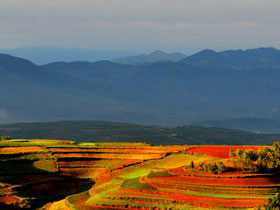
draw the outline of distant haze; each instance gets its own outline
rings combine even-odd
[[[14,48],[26,46],[30,47],[39,46],[50,46],[91,49],[102,50],[102,49],[132,51],[147,53],[157,49],[171,52],[180,51],[187,54],[193,53],[205,48],[220,50],[226,49],[249,48],[264,46],[280,47],[279,41],[280,27],[280,0],[207,0],[203,1],[191,0],[77,0],[1,0],[0,5],[0,48]]]
[[[136,52],[121,51],[105,50],[90,50],[78,48],[69,48],[47,47],[24,47],[26,48],[4,49],[0,49],[0,53],[12,55],[18,57],[27,59],[37,64],[45,64],[53,62],[63,61],[67,62],[74,61],[90,61],[90,62],[102,60],[110,60],[128,56],[136,55]]]

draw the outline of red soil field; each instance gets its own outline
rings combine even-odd
[[[256,174],[254,174],[246,172],[229,172],[221,174],[215,174],[207,172],[199,171],[197,171],[185,169],[185,166],[184,166],[182,167],[181,167],[169,170],[169,173],[173,175],[188,176],[192,176],[190,175],[197,176],[205,176],[210,177],[208,176],[215,177],[220,177],[224,178],[229,177],[245,177],[256,176]]]
[[[211,185],[221,185],[230,186],[250,187],[270,186],[280,186],[280,177],[262,178],[221,178],[205,177],[185,176],[173,176],[169,177],[162,177],[150,178],[149,180],[153,182],[153,181],[157,182],[159,181],[164,183],[169,182],[170,184],[175,183],[181,183],[182,185],[187,184]]]
[[[140,208],[134,208],[124,207],[120,207],[106,206],[98,205],[86,204],[89,206],[97,208],[112,209],[117,209],[132,210],[148,210],[150,209],[142,208],[144,207]]]
[[[213,145],[204,145],[200,146],[196,146],[191,148],[186,151],[193,154],[201,153],[212,156],[220,158],[229,158],[229,153],[231,148],[234,152],[235,151],[238,149],[240,149],[245,150],[245,149],[249,150],[253,150],[258,151],[259,149],[265,147],[263,146],[233,146]]]
[[[54,155],[58,158],[91,158],[110,159],[144,159],[142,160],[150,159],[154,159],[163,157],[166,154],[164,153],[149,153],[145,154],[141,153],[131,154],[105,153],[91,153],[93,154],[87,153],[59,153]]]
[[[140,163],[144,161],[142,160],[137,160],[131,159],[129,160],[97,160],[79,161],[58,161],[58,166],[61,167],[105,167],[109,166],[116,169],[118,168],[122,168],[125,166],[137,163]]]
[[[134,153],[132,154],[139,153],[145,153],[143,154],[150,153],[164,153],[166,150],[155,149],[151,148],[122,148],[124,149],[116,148],[111,149],[99,148],[49,148],[52,152],[61,153],[68,152],[73,153],[77,152],[98,153]]]
[[[270,188],[244,188],[236,187],[216,186],[209,186],[189,185],[185,185],[185,186],[173,184],[172,185],[167,183],[148,183],[153,187],[154,187],[163,191],[168,190],[175,190],[179,192],[183,192],[187,191],[204,193],[205,192],[212,193],[216,195],[224,195],[228,194],[242,197],[243,196],[248,196],[258,198],[263,198],[264,193],[265,194],[270,194],[273,190]],[[278,191],[275,187],[274,192]]]
[[[6,147],[0,148],[0,154],[8,154],[25,153],[30,153],[43,152],[47,152],[47,150],[42,148],[38,146],[29,146],[25,147]]]
[[[8,205],[12,204],[16,204],[19,200],[20,199],[15,196],[3,196],[5,197],[0,197],[0,203],[3,203]]]
[[[160,196],[162,198],[171,198],[177,201],[177,202],[184,203],[195,206],[208,207],[234,207],[238,208],[247,207],[256,207],[264,204],[266,200],[262,199],[244,199],[240,198],[236,199],[229,199],[221,198],[207,197],[177,193],[170,193],[158,192],[158,193],[146,191],[134,190],[125,189],[121,189],[121,191],[123,191],[130,192],[132,196],[134,192],[135,193],[140,192],[143,194],[148,194],[146,195],[152,194],[156,194]]]

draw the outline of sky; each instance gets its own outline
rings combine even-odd
[[[72,48],[98,49],[136,51],[147,52],[160,49],[171,52],[178,51],[189,53],[203,49],[209,48],[217,50],[232,49],[243,49],[268,46],[280,48],[280,0],[275,0],[0,0],[0,49],[9,48],[43,46],[50,46]]]

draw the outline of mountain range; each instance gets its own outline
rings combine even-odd
[[[179,52],[173,53],[168,53],[158,50],[148,54],[139,55],[124,57],[118,58],[113,60],[113,62],[119,63],[122,64],[135,65],[139,65],[149,63],[159,62],[166,61],[172,61],[176,62],[186,57],[187,56]]]
[[[209,144],[228,145],[271,145],[276,140],[280,138],[280,134],[259,134],[250,132],[221,128],[214,128],[195,126],[177,126],[168,128],[155,126],[148,126],[133,124],[113,122],[103,121],[57,121],[53,122],[27,123],[4,124],[0,125],[0,136],[9,136],[15,139],[49,139],[72,140],[79,142],[144,142],[155,145],[187,145],[205,145]]]
[[[102,50],[95,50],[76,48],[71,48],[49,47],[42,46],[40,47],[24,47],[12,49],[0,49],[0,53],[8,54],[14,56],[23,58],[31,61],[36,64],[40,65],[45,64],[52,62],[62,61],[69,62],[78,60],[85,61],[90,61],[92,62],[102,60],[110,60],[128,56],[136,55],[139,53],[134,52],[124,51]]]
[[[177,61],[162,61],[138,65],[132,64],[122,64],[110,61],[103,61],[91,62],[85,61],[63,62],[56,62],[43,65],[37,65],[27,60],[0,53],[0,123],[13,122],[61,120],[102,120],[171,126],[173,125],[200,124],[217,121],[221,122],[237,118],[235,125],[238,124],[238,119],[280,120],[280,50],[273,48],[260,48],[246,50],[231,50],[219,52],[211,50],[205,50]],[[250,130],[261,132],[271,132],[269,128],[253,126]],[[247,130],[249,126],[245,125],[237,128]],[[280,127],[276,126],[272,132],[279,132]]]

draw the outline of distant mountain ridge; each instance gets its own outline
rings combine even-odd
[[[126,56],[136,55],[136,52],[117,51],[109,50],[92,50],[76,48],[70,48],[48,47],[21,47],[23,48],[7,49],[0,49],[0,53],[10,54],[11,55],[29,60],[35,63],[40,65],[49,63],[54,62],[63,61],[68,62],[80,60],[83,61],[88,61],[92,62],[102,60],[110,60],[121,57]]]
[[[186,57],[187,56],[179,52],[172,53],[168,53],[158,50],[148,54],[139,55],[124,57],[112,60],[117,63],[123,64],[134,65],[139,65],[147,63],[152,63],[166,61],[171,61],[176,62]]]
[[[280,63],[279,56],[279,50],[272,48],[257,48],[259,49],[237,50],[228,50],[220,52],[217,52],[213,50],[204,50],[198,53],[185,58],[179,62],[185,63],[196,66],[201,68],[205,67],[206,68],[210,65],[217,67],[222,67],[233,70],[237,70],[248,69],[253,67],[260,68],[279,68]]]
[[[230,129],[243,130],[244,130],[257,133],[275,133],[279,132],[280,123],[280,119],[262,118],[241,118],[237,119],[233,119],[215,120],[211,120],[203,122],[193,123],[198,126],[215,127],[221,127]]]
[[[244,145],[271,145],[273,141],[280,138],[280,134],[259,134],[230,129],[193,126],[180,126],[167,128],[154,126],[146,126],[134,124],[100,121],[59,121],[55,122],[26,123],[6,124],[0,124],[0,136],[11,136],[12,138],[29,139],[50,139],[73,140],[80,142],[144,142],[156,145],[172,145],[176,144],[183,145],[204,145],[211,144]]]
[[[0,92],[2,99],[0,103],[0,122],[38,121],[59,120],[101,120],[160,125],[182,125],[213,120],[255,118],[276,120],[280,120],[280,51],[273,48],[260,48],[256,49],[217,52],[210,50],[205,50],[176,62],[166,61],[136,65],[120,64],[110,61],[86,62],[82,61],[68,62],[57,62],[39,66],[23,59],[1,54],[0,59]],[[256,131],[271,132],[269,128],[249,128]],[[273,128],[273,132],[280,132],[280,127]],[[245,124],[240,129],[249,129]]]

